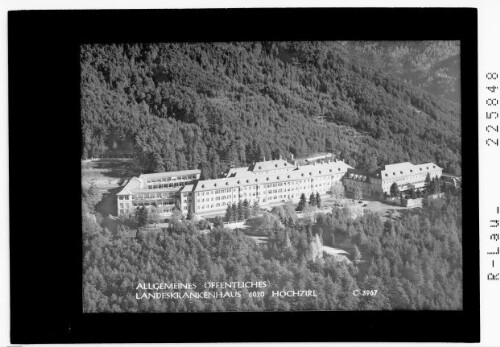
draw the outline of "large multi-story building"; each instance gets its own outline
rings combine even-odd
[[[333,183],[341,180],[351,166],[342,161],[330,160],[308,165],[293,164],[281,159],[258,162],[249,167],[231,168],[223,178],[207,180],[199,180],[200,170],[195,170],[142,175],[131,179],[117,196],[118,210],[118,215],[123,215],[134,211],[137,207],[155,205],[160,211],[168,215],[176,204],[185,215],[191,206],[192,211],[198,215],[223,214],[228,206],[246,200],[250,203],[258,202],[262,207],[280,204],[289,201],[298,202],[303,192],[308,198],[311,193],[323,195],[329,191]]]
[[[302,193],[308,197],[311,193],[323,195],[329,191],[333,183],[341,180],[351,166],[342,161],[329,161],[307,165],[291,164],[284,160],[271,160],[273,161],[258,162],[250,167],[230,169],[224,178],[200,181],[196,185],[193,191],[193,207],[197,214],[211,214],[226,210],[227,206],[246,200],[250,203],[258,202],[260,206],[268,206],[282,204],[287,201],[298,202]]]
[[[343,181],[347,192],[353,192],[358,186],[364,196],[368,196],[381,197],[384,193],[389,194],[392,183],[396,183],[400,191],[406,191],[412,188],[416,190],[421,189],[425,186],[425,180],[428,174],[431,179],[436,177],[439,178],[442,176],[442,168],[433,163],[427,163],[416,165],[409,162],[386,165],[373,173],[368,173],[357,170],[349,169]]]
[[[187,211],[187,205],[189,200],[191,200],[190,191],[193,187],[193,183],[199,181],[201,170],[188,170],[182,171],[148,174],[143,174],[138,177],[133,177],[117,195],[117,205],[118,215],[125,215],[135,211],[139,207],[143,207],[156,206],[160,213],[170,213],[177,203],[180,209]]]
[[[187,214],[190,208],[194,214],[209,215],[223,214],[228,206],[246,200],[251,204],[258,202],[261,207],[277,205],[287,202],[298,202],[302,194],[308,195],[318,193],[322,195],[326,194],[335,182],[342,181],[347,191],[352,193],[359,186],[363,195],[381,198],[385,193],[389,194],[391,185],[395,182],[400,190],[417,189],[424,187],[427,174],[432,178],[441,177],[443,169],[432,163],[416,165],[408,162],[387,165],[371,174],[356,170],[343,161],[330,159],[299,166],[297,161],[293,164],[281,159],[258,162],[248,167],[230,168],[221,179],[200,180],[200,170],[194,170],[149,174],[145,174],[132,178],[117,196],[118,216],[134,212],[137,207],[154,205],[167,217],[176,204],[183,214]]]

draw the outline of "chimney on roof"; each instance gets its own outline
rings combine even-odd
[[[282,159],[282,155],[280,153],[279,158],[281,161]]]
[[[294,156],[292,152],[291,154],[290,152],[292,161],[294,160]]]

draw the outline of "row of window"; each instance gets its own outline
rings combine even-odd
[[[213,190],[204,192],[200,192],[197,194],[198,196],[211,195],[219,194],[230,193],[232,192],[232,189],[220,189],[218,190]]]
[[[148,189],[156,189],[171,188],[182,187],[188,184],[193,183],[191,182],[173,182],[175,183],[156,184],[148,184]]]
[[[423,175],[418,175],[403,177],[403,178],[387,180],[383,182],[383,186],[386,187],[392,185],[392,183],[396,182],[397,184],[401,184],[401,182],[419,183],[425,181],[425,179],[427,175]],[[432,178],[438,176],[438,174],[435,175],[431,174],[430,177]]]
[[[265,188],[284,186],[293,185],[297,185],[300,187],[294,188],[290,188],[287,190],[292,190],[309,189],[309,187],[311,180],[305,180],[303,181],[299,181],[279,183],[264,185],[264,189]],[[221,189],[219,190],[214,190],[202,192],[197,193],[197,196],[216,195],[218,194],[231,193],[231,189]],[[247,190],[257,190],[257,186],[251,186],[249,187],[244,187],[240,189],[244,191]],[[319,187],[317,186],[327,185],[327,183],[318,183],[312,187]],[[264,193],[270,193],[276,192],[276,190],[264,190]]]
[[[202,203],[198,204],[197,209],[198,211],[213,209],[213,208],[218,209],[224,208],[231,204],[230,202],[226,202],[222,201],[224,202],[220,202],[212,203],[214,202],[206,203]],[[281,200],[283,201],[293,199],[298,199],[300,195],[296,194],[277,194],[275,195],[271,195],[264,199],[262,199],[263,204],[264,203],[269,202],[275,200]],[[253,200],[249,200],[249,203],[252,204],[254,200],[252,199]]]
[[[134,195],[132,195],[132,200],[141,199],[146,199],[165,198],[163,199],[173,198],[177,197],[178,194],[175,192],[157,192],[155,193],[146,193]]]
[[[166,182],[178,180],[193,180],[198,179],[198,176],[195,174],[193,175],[171,176],[167,177],[150,178],[146,180],[146,183],[149,183]]]
[[[164,213],[171,212],[173,208],[173,206],[157,206],[158,212],[160,213]],[[120,215],[129,214],[135,211],[135,209],[124,208],[122,207],[118,210],[118,214]],[[146,206],[148,206],[147,204]]]
[[[202,203],[212,201],[217,201],[231,199],[231,195],[223,195],[225,196],[206,198],[197,199],[197,203]],[[294,187],[286,189],[282,189],[284,188],[278,189],[270,189],[264,192],[264,194],[269,194],[284,193],[282,192],[301,190],[300,188],[292,188]],[[242,198],[258,196],[261,194],[257,193],[242,193],[244,194],[239,194],[239,197]],[[326,184],[320,183],[313,186],[323,191],[327,189],[323,186],[326,186]],[[307,189],[301,189],[304,190],[308,190],[313,189],[310,187],[305,188]],[[238,197],[235,195],[233,195],[233,199],[235,199]]]
[[[421,167],[420,170],[422,172],[418,172],[419,175],[426,175],[428,173],[432,175],[432,174],[436,174],[439,170],[422,171],[424,170]],[[397,174],[405,175],[403,171],[398,172],[400,173],[394,172],[392,173],[394,177]],[[385,173],[385,177],[389,177],[390,175],[387,173]],[[410,174],[414,172],[413,171],[413,170],[410,170]],[[427,169],[428,170],[429,170],[428,166]],[[405,174],[408,175],[410,175],[409,174]]]
[[[301,185],[310,183],[315,180],[316,182],[323,181],[338,181],[341,177],[341,175],[334,175],[332,176],[324,176],[318,177],[314,179],[308,179],[292,181],[274,183],[266,184],[262,185],[263,188],[267,188],[283,186],[292,185]],[[237,189],[244,190],[257,190],[259,187],[259,185],[252,185],[250,186],[246,186],[238,187],[230,189],[219,189],[201,192],[196,193],[198,196],[202,196],[216,194],[221,194],[232,191],[232,189],[237,190]],[[201,186],[204,187],[204,185]]]
[[[134,206],[148,206],[152,205],[161,206],[172,206],[176,203],[172,200],[136,200],[138,201],[133,201],[132,204]]]

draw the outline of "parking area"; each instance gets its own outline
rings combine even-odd
[[[386,204],[379,201],[365,201],[362,205],[367,204],[364,208],[372,212],[376,212],[377,213],[382,217],[388,218],[392,212],[392,216],[396,218],[400,216],[399,210],[406,210],[407,208],[405,207]]]

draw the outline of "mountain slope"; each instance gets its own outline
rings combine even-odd
[[[144,172],[202,168],[204,177],[213,177],[226,168],[278,156],[300,156],[319,151],[333,151],[355,166],[371,170],[384,163],[410,160],[414,162],[434,161],[448,172],[460,175],[460,105],[432,95],[369,65],[362,57],[355,59],[352,51],[340,42],[256,42],[252,43],[118,45],[86,45],[81,49],[82,80],[82,104],[83,158],[133,147],[135,155]]]
[[[383,41],[377,42],[357,41],[343,43],[350,50],[354,57],[360,57],[373,66],[379,68],[385,72],[393,75],[436,96],[455,102],[460,103],[460,43],[456,41]]]

